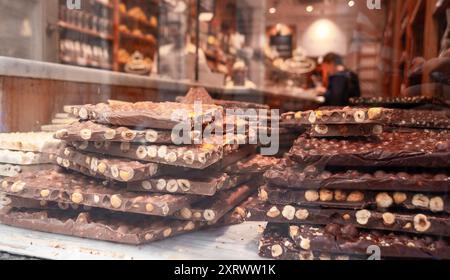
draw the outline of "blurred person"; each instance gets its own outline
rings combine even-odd
[[[358,75],[345,67],[341,56],[334,53],[329,53],[324,57],[320,68],[321,68],[323,83],[323,87],[319,88],[319,93],[323,94],[325,98],[325,106],[347,106],[349,103],[349,99],[355,97],[360,97],[361,95],[359,80]]]

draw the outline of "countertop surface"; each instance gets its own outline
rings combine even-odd
[[[200,231],[179,236],[142,246],[134,246],[124,245],[60,235],[39,232],[16,228],[0,224],[0,252],[5,252],[18,256],[25,256],[42,259],[63,260],[72,259],[95,260],[204,260],[263,260],[258,255],[258,244],[260,236],[259,229],[265,223],[257,223],[252,222],[238,225]]]

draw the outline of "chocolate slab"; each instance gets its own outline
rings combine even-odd
[[[56,151],[62,142],[57,140],[52,137],[52,133],[40,132],[29,132],[27,133],[0,133],[0,149],[5,150],[21,151],[25,152],[48,153],[52,153]]]
[[[410,133],[394,133],[386,132],[380,135],[379,138],[369,139],[348,139],[344,140],[340,139],[323,139],[311,138],[307,136],[300,136],[292,148],[288,156],[293,160],[304,165],[308,165],[315,164],[319,166],[365,167],[414,167],[437,168],[447,168],[450,164],[450,132],[446,131],[439,132],[431,131],[418,131]]]
[[[67,146],[59,150],[56,162],[59,166],[76,171],[83,171],[79,169],[82,167],[89,172],[82,172],[86,175],[103,179],[107,178],[108,179],[121,182],[127,182],[140,181],[151,177],[155,177],[164,174],[163,168],[160,168],[160,164],[150,163],[143,163],[122,158],[116,158],[100,155],[102,154],[85,153],[81,152],[70,146]]]
[[[351,210],[301,207],[292,205],[273,205],[268,203],[264,203],[259,200],[254,200],[251,204],[246,206],[247,212],[247,221],[264,221],[276,223],[308,224],[311,225],[325,225],[329,223],[334,223],[342,225],[352,225],[359,228],[366,229],[372,229],[406,233],[442,236],[450,237],[450,215],[437,215],[402,213],[382,213],[374,211],[364,210]]]
[[[350,104],[358,106],[374,107],[395,108],[413,108],[421,106],[431,104],[436,105],[449,106],[446,102],[440,99],[431,97],[421,96],[413,96],[409,97],[368,97],[350,98]]]
[[[169,130],[160,130],[146,129],[140,130],[123,127],[110,126],[101,124],[98,124],[91,121],[87,121],[85,122],[78,122],[70,125],[65,129],[58,131],[54,134],[55,138],[66,141],[100,141],[123,142],[149,143],[168,144],[172,144],[172,132]]]
[[[295,120],[296,123],[302,125],[307,125],[334,124],[358,124],[379,123],[379,121],[382,117],[386,110],[381,108],[356,108],[344,107],[346,108],[328,109],[312,111],[308,111],[293,113],[287,113],[282,115],[282,119],[289,121]]]
[[[271,167],[276,165],[280,163],[281,159],[273,157],[264,156],[257,154],[259,155],[254,155],[250,157],[239,161],[235,164],[226,168],[225,171],[229,174],[238,174],[259,173],[263,173],[267,171]]]
[[[136,213],[154,216],[170,216],[175,212],[200,200],[199,196],[160,194],[140,194],[128,192],[123,188],[110,185],[106,187],[101,182],[94,180],[90,180],[86,177],[77,174],[52,170],[47,170],[31,173],[24,173],[17,177],[12,178],[8,178],[2,181],[1,190],[9,195],[25,198],[62,203],[73,203],[81,205],[106,209],[119,212]]]
[[[304,168],[300,168],[294,163],[290,161],[284,161],[284,163],[273,167],[264,174],[264,176],[269,186],[273,186],[286,188],[308,190],[321,188],[335,190],[343,190],[390,191],[394,190],[406,192],[424,192],[443,193],[450,192],[450,175],[444,170],[438,171],[434,173],[421,171],[416,173],[400,172],[388,172],[380,170],[367,172],[354,170],[342,171],[330,171],[310,166]]]
[[[378,246],[380,249],[380,256],[384,258],[432,259],[450,259],[450,247],[447,240],[440,238],[411,236],[407,235],[387,234],[375,231],[359,231],[351,226],[342,227],[334,224],[330,224],[325,227],[313,227],[305,225],[289,227],[290,236],[293,240],[301,249],[308,250],[320,250],[332,253],[345,254],[365,254],[370,246]]]
[[[252,174],[233,175],[229,175],[225,173],[214,175],[210,178],[206,173],[204,179],[197,179],[181,178],[177,179],[174,177],[164,177],[156,179],[150,179],[139,182],[129,183],[127,185],[127,190],[134,192],[145,192],[150,193],[154,192],[159,193],[170,193],[189,194],[205,196],[214,196],[217,192],[234,188],[252,179]]]
[[[196,169],[205,169],[223,158],[224,153],[228,153],[229,151],[238,149],[238,145],[213,145],[207,144],[190,146],[142,145],[125,142],[121,143],[115,142],[89,142],[71,142],[72,146],[79,150],[94,153],[127,158],[147,162],[151,162]]]
[[[349,255],[330,254],[325,252],[325,253],[318,251],[303,250],[296,246],[290,237],[286,227],[273,225],[269,225],[265,230],[260,240],[258,250],[259,248],[259,257],[281,260],[296,260],[300,261],[325,260],[334,260],[338,261],[347,260],[367,260],[368,256],[364,255],[357,256]]]
[[[194,204],[190,207],[186,207],[172,215],[178,219],[197,221],[203,221],[214,224],[228,212],[238,205],[241,202],[250,196],[257,189],[255,185],[245,184],[247,185],[242,185],[234,189],[220,192],[213,197]]]
[[[0,176],[5,177],[13,177],[19,175],[20,173],[34,171],[46,169],[50,169],[54,167],[56,168],[56,166],[52,164],[47,164],[27,165],[18,165],[4,164],[0,164]]]
[[[445,213],[450,214],[450,199],[447,194],[435,194],[431,195],[418,193],[394,192],[347,191],[322,189],[318,190],[308,190],[302,191],[283,189],[279,189],[271,187],[261,187],[259,191],[260,195],[260,199],[265,200],[272,204],[279,205],[284,205],[293,204],[305,207],[315,207],[345,209],[361,210],[362,209],[376,210],[377,209],[381,212],[386,212],[387,210],[420,211],[428,211],[432,213]]]
[[[35,152],[24,152],[20,151],[2,150],[0,148],[0,163],[8,164],[23,165],[28,165],[45,164],[52,163],[51,154]]]
[[[139,215],[126,215],[102,211],[80,212],[76,211],[42,210],[29,210],[5,209],[0,212],[0,222],[7,225],[33,230],[79,237],[125,244],[138,245],[172,237],[180,234],[200,229],[204,224],[190,221],[181,221],[157,218],[151,218]]]
[[[213,121],[215,115],[222,115],[222,108],[214,105],[208,105],[204,104],[196,107],[192,104],[186,104],[166,102],[159,103],[147,102],[132,103],[120,102],[112,102],[109,104],[85,105],[81,107],[72,107],[71,114],[84,120],[90,120],[97,123],[120,126],[161,129],[171,129],[180,124],[187,124],[192,128],[196,122],[202,126]]]
[[[381,121],[384,124],[395,127],[418,128],[443,129],[450,129],[450,116],[449,112],[445,111],[421,110],[406,110],[392,109],[387,113],[382,116]]]
[[[309,135],[312,137],[324,138],[335,137],[362,137],[375,136],[380,135],[383,131],[383,126],[378,124],[314,124],[309,131]]]

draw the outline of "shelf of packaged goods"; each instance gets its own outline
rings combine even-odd
[[[59,27],[64,29],[73,31],[88,35],[94,37],[106,40],[108,40],[112,41],[113,39],[114,38],[110,35],[101,33],[91,30],[83,28],[81,28],[77,26],[63,21],[59,21],[58,24]]]

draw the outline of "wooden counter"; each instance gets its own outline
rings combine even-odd
[[[312,106],[316,103],[314,97],[302,95],[298,96],[281,91],[239,88],[230,88],[194,83],[187,81],[178,81],[156,77],[147,77],[94,69],[4,57],[0,57],[0,132],[16,132],[36,131],[40,130],[41,125],[50,123],[55,113],[61,112],[64,105],[95,103],[104,102],[109,99],[113,99],[133,102],[142,101],[174,101],[177,96],[183,95],[193,86],[204,86],[214,98],[223,99],[255,102],[268,104],[272,107],[281,109],[281,111],[298,110]]]

